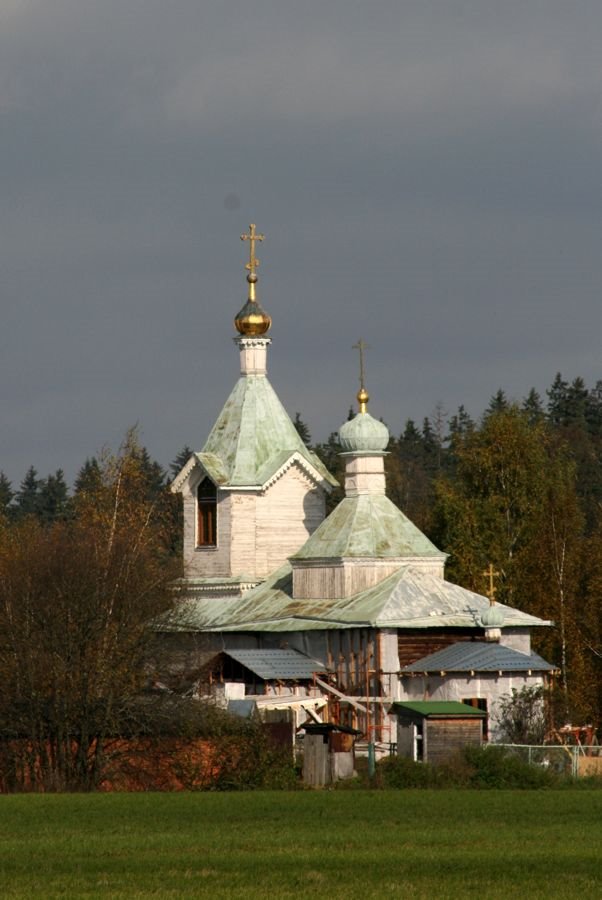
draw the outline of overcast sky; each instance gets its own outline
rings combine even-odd
[[[519,401],[533,385],[543,393],[559,369],[569,380],[581,374],[590,387],[601,377],[602,191],[602,4],[598,1],[318,0],[0,0],[0,298],[2,313],[0,466],[17,486],[31,463],[44,475],[62,466],[70,481],[86,457],[118,442],[136,421],[151,455],[167,465],[185,443],[199,449],[239,373],[232,318],[244,302],[246,247],[238,238],[253,220],[262,233],[259,297],[273,318],[270,379],[291,415],[300,411],[315,439],[323,439],[343,421],[357,390],[358,356],[351,348],[361,335],[370,345],[366,363],[371,412],[398,433],[408,417],[421,419],[441,404],[451,415],[462,402],[477,416],[499,386]]]

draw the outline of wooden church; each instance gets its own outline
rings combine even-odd
[[[340,428],[339,437],[345,468],[345,497],[327,518],[324,499],[337,483],[314,453],[305,446],[266,376],[271,320],[258,301],[255,243],[264,239],[252,225],[242,239],[249,242],[248,299],[234,320],[241,373],[202,449],[192,455],[174,481],[171,489],[182,494],[184,509],[184,576],[178,586],[176,608],[159,624],[175,673],[185,674],[194,696],[214,696],[233,708],[253,705],[267,719],[286,709],[297,727],[305,721],[328,722],[359,730],[365,739],[383,749],[398,742],[399,719],[394,704],[451,701],[467,703],[487,714],[489,738],[496,739],[496,713],[500,697],[522,687],[543,684],[554,668],[531,650],[530,630],[552,624],[445,581],[445,556],[386,496],[384,461],[389,438],[387,427],[368,413],[369,397],[362,380],[358,414]]]

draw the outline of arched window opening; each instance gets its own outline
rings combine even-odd
[[[217,512],[217,490],[211,479],[205,478],[199,485],[197,492],[197,506],[198,510],[197,523],[197,546],[202,547],[213,546],[217,546],[217,530],[216,526]]]

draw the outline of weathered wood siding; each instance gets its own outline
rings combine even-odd
[[[325,560],[323,564],[319,562],[295,562],[293,569],[293,595],[311,599],[338,599],[348,597],[374,586],[399,569],[400,561],[396,560],[383,562],[379,560],[345,560],[335,566],[331,561]]]
[[[282,565],[288,558],[300,548],[323,520],[325,515],[325,497],[324,490],[316,486],[299,466],[294,464],[257,499],[256,550],[256,575],[266,575]]]
[[[231,507],[230,541],[231,571],[231,575],[247,574],[253,576],[257,575],[256,544],[257,518],[257,508],[261,499],[257,494],[249,492],[240,492],[230,491]]]
[[[213,547],[196,547],[197,509],[197,503],[195,494],[188,490],[184,495],[184,573],[186,577],[227,577],[232,574],[231,555],[231,539],[232,509],[231,498],[227,492],[218,491],[217,508],[217,545]]]
[[[458,629],[447,631],[434,632],[430,630],[426,633],[424,629],[419,630],[400,630],[398,638],[398,651],[400,668],[408,665],[430,654],[461,641],[483,640],[484,630],[475,631],[475,629]]]
[[[242,574],[261,578],[278,568],[301,546],[324,519],[325,511],[325,496],[323,488],[318,488],[295,463],[264,491],[218,490],[217,517],[217,547],[197,547],[197,511],[196,488],[201,477],[196,472],[183,491],[184,515],[184,571],[186,577],[230,577]]]
[[[328,739],[328,735],[314,734],[307,733],[304,738],[303,773],[303,780],[306,785],[312,787],[320,787],[330,783],[331,776]]]
[[[424,732],[424,760],[434,765],[442,764],[460,752],[462,748],[468,745],[480,745],[482,741],[482,721],[478,719],[459,719],[455,718],[447,720],[443,719],[426,720]]]

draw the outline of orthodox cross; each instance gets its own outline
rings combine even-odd
[[[495,603],[495,598],[496,588],[494,584],[494,579],[501,574],[495,570],[491,562],[488,569],[481,574],[485,577],[489,579],[489,587],[488,596],[491,603]]]
[[[250,245],[249,250],[249,261],[244,268],[248,269],[251,275],[255,275],[255,270],[259,264],[260,260],[255,257],[255,242],[257,241],[262,242],[265,237],[263,234],[256,234],[256,225],[252,223],[249,227],[249,233],[240,235],[242,241],[249,241]]]
[[[352,349],[358,349],[360,356],[360,387],[365,390],[365,378],[364,355],[364,350],[369,349],[369,345],[364,342],[363,339],[360,339],[357,344],[353,345]]]

